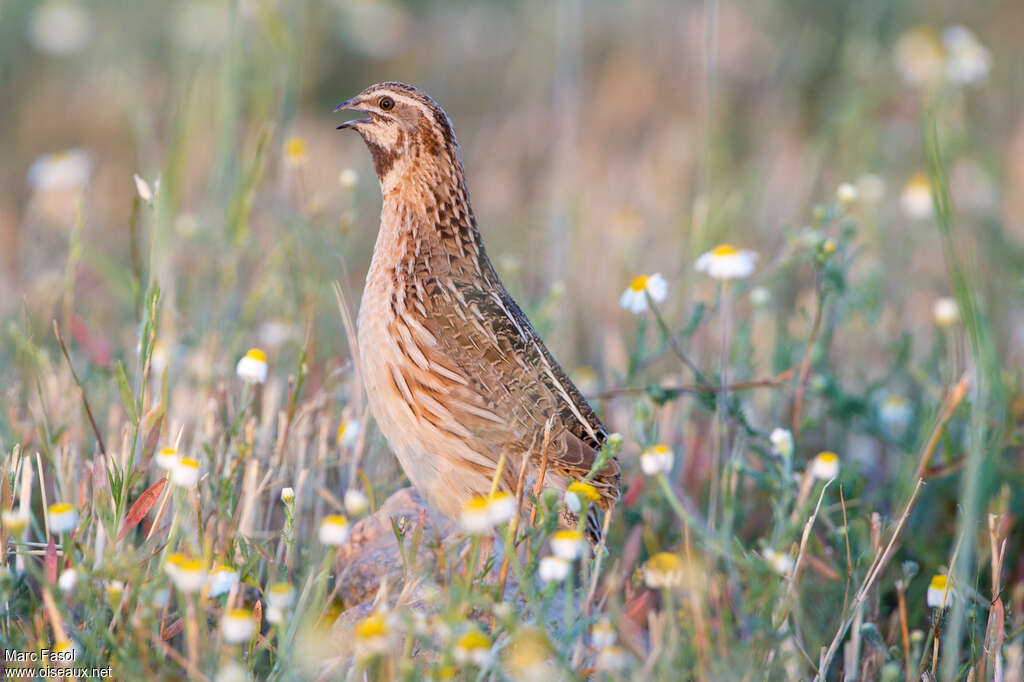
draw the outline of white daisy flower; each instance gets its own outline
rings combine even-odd
[[[391,646],[391,629],[384,615],[378,613],[369,616],[356,624],[354,631],[357,655],[362,660],[366,660],[375,656],[389,653]]]
[[[171,481],[174,485],[185,488],[192,488],[196,486],[200,478],[200,463],[195,459],[187,457],[182,457],[177,462],[171,472]]]
[[[542,558],[538,567],[538,574],[541,579],[546,582],[563,582],[567,577],[572,564],[569,561],[561,557],[548,555]]]
[[[190,559],[179,553],[174,553],[168,557],[164,567],[169,576],[177,589],[185,593],[195,593],[200,591],[207,582],[207,573],[200,559]]]
[[[596,648],[603,648],[612,646],[616,643],[617,635],[616,630],[607,617],[603,617],[591,627],[591,644]]]
[[[648,296],[657,303],[661,303],[666,299],[668,290],[666,281],[658,272],[651,275],[641,275],[635,278],[630,285],[622,294],[619,301],[621,307],[636,314],[646,311],[648,307]]]
[[[293,136],[286,141],[284,151],[284,159],[287,166],[294,167],[299,167],[305,164],[308,160],[307,148],[305,140],[301,137],[297,136]]]
[[[945,69],[945,56],[943,48],[934,32],[927,27],[915,27],[902,34],[896,42],[894,53],[895,66],[904,81],[913,86],[934,85],[942,80]]]
[[[758,256],[755,251],[737,249],[729,244],[722,244],[703,254],[697,260],[695,266],[698,271],[703,272],[716,279],[725,280],[747,277],[753,273]]]
[[[325,545],[330,546],[339,546],[347,542],[351,531],[347,520],[344,516],[338,515],[328,515],[321,520],[318,533],[320,542]]]
[[[268,372],[268,367],[265,353],[258,348],[251,348],[238,362],[236,368],[237,375],[247,383],[252,384],[263,384],[266,380]]]
[[[859,192],[857,188],[854,184],[844,182],[839,185],[836,192],[837,199],[842,205],[847,206],[855,202],[859,197]]]
[[[756,286],[750,292],[750,300],[754,307],[759,308],[765,307],[771,301],[771,293],[765,286]]]
[[[173,470],[177,465],[180,457],[176,449],[171,447],[167,447],[159,450],[155,456],[154,461],[159,468],[166,470]]]
[[[209,597],[216,597],[230,592],[239,580],[239,576],[237,572],[226,566],[221,566],[216,568],[211,572],[209,580]]]
[[[779,552],[771,548],[766,548],[762,553],[763,558],[772,568],[775,572],[784,577],[789,576],[793,569],[794,565],[794,561],[788,553]]]
[[[91,160],[86,152],[80,149],[72,149],[66,151],[40,156],[34,161],[29,170],[27,180],[30,187],[39,191],[57,191],[80,188],[88,182],[92,166]]]
[[[221,632],[226,642],[233,644],[239,644],[247,641],[253,636],[255,629],[255,623],[252,612],[246,609],[230,609],[224,613],[220,622]]]
[[[992,56],[988,49],[979,42],[971,31],[962,25],[953,25],[944,29],[942,39],[946,52],[946,75],[950,82],[961,84],[969,84],[983,81],[987,78],[992,62]]]
[[[500,490],[493,495],[473,497],[464,505],[459,517],[459,523],[465,532],[473,534],[482,534],[512,519],[516,510],[516,504],[513,496]]]
[[[511,494],[502,491],[498,491],[488,497],[487,512],[492,526],[497,526],[508,522],[515,516],[516,510],[516,503],[515,499]]]
[[[626,667],[628,660],[626,651],[621,647],[612,645],[610,646],[602,647],[599,651],[595,661],[595,667],[597,671],[608,673],[614,673],[620,671]]]
[[[572,530],[562,530],[555,532],[550,541],[551,549],[555,555],[568,561],[571,561],[581,556],[586,552],[588,545],[580,531]]]
[[[779,428],[775,428],[771,433],[769,437],[772,444],[773,453],[783,458],[788,458],[792,456],[794,448],[794,443],[792,434],[789,429]]]
[[[460,664],[473,664],[479,666],[485,665],[490,657],[491,641],[480,629],[472,628],[456,641],[453,651],[455,661]]]
[[[930,582],[927,592],[926,599],[928,607],[933,608],[944,608],[950,606],[954,598],[955,594],[950,583],[948,576],[944,574],[935,574]]]
[[[336,441],[339,446],[345,448],[351,448],[355,446],[361,427],[359,421],[353,420],[345,420],[339,425],[336,436]]]
[[[835,478],[839,475],[840,467],[839,456],[834,452],[826,451],[820,453],[812,460],[808,469],[809,475],[818,479],[827,481]]]
[[[285,487],[281,489],[280,498],[285,505],[289,505],[293,503],[295,499],[295,490],[291,487]]]
[[[652,589],[670,588],[679,586],[683,579],[683,560],[679,555],[671,552],[659,552],[650,558],[644,565],[643,569],[645,584]]]
[[[56,503],[49,506],[48,511],[49,526],[51,533],[57,534],[72,531],[77,527],[78,515],[76,510],[71,504],[65,503]]]
[[[70,592],[74,590],[78,581],[78,575],[76,569],[65,569],[60,575],[58,579],[58,587],[64,592]]]
[[[29,520],[28,514],[19,510],[4,510],[0,516],[0,520],[3,526],[11,536],[19,537],[27,527]]]
[[[79,3],[63,2],[47,2],[39,5],[32,15],[28,28],[30,43],[40,51],[52,56],[66,56],[79,52],[87,46],[92,36],[92,22],[86,10]]]
[[[930,218],[934,214],[931,186],[928,176],[923,173],[916,173],[909,178],[903,189],[900,200],[901,206],[904,212],[909,218],[917,220]]]
[[[294,604],[295,596],[295,591],[291,584],[286,582],[278,582],[269,586],[266,591],[265,596],[268,606],[275,607],[281,609],[288,609]]]
[[[356,185],[358,181],[358,175],[356,171],[350,168],[344,168],[339,175],[339,184],[344,190],[351,191]]]
[[[105,596],[107,601],[112,607],[116,608],[120,603],[124,592],[125,586],[124,582],[119,580],[109,580],[105,587]]]
[[[641,453],[640,460],[642,470],[645,475],[652,476],[661,473],[667,474],[671,472],[674,460],[674,453],[667,446],[659,444],[645,450]]]
[[[902,396],[893,394],[886,397],[879,407],[879,417],[884,426],[891,434],[899,436],[906,430],[913,416],[913,408],[907,399]]]
[[[943,297],[936,300],[933,307],[933,315],[936,325],[943,328],[952,326],[958,323],[960,319],[960,314],[959,307],[955,299],[947,297]]]
[[[594,486],[583,481],[574,481],[567,487],[564,499],[565,503],[569,510],[576,514],[580,513],[585,503],[594,503],[598,502],[600,498],[599,494]]]
[[[464,504],[459,516],[459,524],[465,532],[472,534],[481,534],[486,532],[493,527],[488,505],[488,497],[482,495],[473,497]]]
[[[347,513],[354,517],[360,516],[368,510],[369,506],[369,500],[366,494],[359,490],[354,488],[350,488],[346,490],[344,498],[344,505]]]

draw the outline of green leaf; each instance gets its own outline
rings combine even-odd
[[[118,385],[121,399],[127,415],[133,426],[138,426],[139,419],[135,404],[134,397],[127,378],[123,363],[119,360],[116,367]]]

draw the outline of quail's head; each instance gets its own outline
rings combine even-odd
[[[386,82],[370,86],[354,97],[338,105],[334,111],[358,111],[366,116],[339,125],[337,129],[352,129],[359,133],[366,143],[371,153],[377,174],[382,183],[393,172],[401,172],[414,165],[455,160],[456,144],[450,121],[444,111],[427,95],[413,86],[395,82]]]

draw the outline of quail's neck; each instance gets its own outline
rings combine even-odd
[[[374,253],[374,259],[380,266],[393,267],[405,262],[410,266],[426,264],[431,272],[458,266],[458,262],[486,260],[470,202],[460,163],[416,160],[406,166],[401,158],[381,181],[383,197],[380,231]],[[413,267],[412,270],[421,271],[421,267]],[[471,269],[480,270],[476,263]]]

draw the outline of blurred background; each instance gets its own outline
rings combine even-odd
[[[992,325],[1000,356],[1010,363],[1024,360],[1024,135],[1023,4],[1016,2],[699,2],[450,2],[237,0],[165,2],[0,2],[0,284],[4,333],[0,361],[8,405],[25,402],[24,349],[36,343],[55,349],[50,325],[57,319],[87,359],[86,375],[108,376],[114,359],[134,354],[144,290],[155,280],[164,290],[160,338],[177,380],[201,386],[232,375],[235,361],[251,345],[267,349],[273,367],[292,367],[309,327],[313,382],[347,365],[346,343],[329,283],[338,279],[355,308],[375,238],[380,197],[368,154],[357,135],[335,131],[334,105],[375,81],[402,80],[423,87],[449,112],[459,138],[478,221],[496,267],[559,357],[590,393],[624,383],[637,335],[633,317],[618,306],[619,294],[637,274],[661,272],[670,284],[665,316],[682,326],[695,303],[713,303],[717,283],[692,269],[699,254],[723,240],[761,252],[759,273],[738,292],[762,285],[770,296],[769,312],[746,329],[752,359],[740,375],[789,368],[803,351],[776,341],[807,336],[815,274],[785,263],[818,204],[832,201],[841,182],[856,188],[855,309],[833,342],[836,375],[862,385],[889,372],[892,346],[910,334],[909,355],[932,353],[933,302],[951,293],[928,189],[922,131],[929,116],[941,132],[960,251]],[[713,366],[718,339],[715,325],[705,325],[686,342],[702,365]],[[754,305],[741,295],[737,315],[747,319]]]
[[[126,458],[129,431],[114,375],[118,360],[144,389],[139,349],[147,290],[162,289],[153,361],[167,414],[160,442],[185,434],[182,449],[208,457],[228,449],[212,425],[231,426],[236,361],[252,346],[266,351],[270,369],[253,453],[288,483],[303,464],[270,456],[295,375],[300,377],[304,443],[318,440],[317,468],[308,478],[334,506],[355,478],[326,442],[335,429],[345,454],[344,424],[364,419],[332,283],[339,282],[347,305],[355,311],[377,232],[381,193],[359,136],[335,129],[334,105],[380,80],[409,81],[430,93],[453,120],[483,241],[503,280],[611,429],[624,433],[623,487],[642,491],[637,455],[655,442],[666,443],[679,454],[671,482],[698,506],[720,471],[711,458],[715,405],[650,389],[693,382],[647,315],[622,310],[619,297],[637,276],[660,273],[668,283],[663,320],[712,381],[720,360],[719,282],[693,268],[698,256],[724,241],[761,254],[754,276],[734,285],[729,380],[768,379],[809,359],[808,398],[794,462],[771,455],[767,432],[793,423],[793,383],[742,394],[743,423],[727,456],[729,471],[745,470],[734,530],[745,547],[784,550],[800,533],[783,530],[793,475],[821,449],[839,452],[857,552],[877,539],[871,511],[893,518],[933,425],[947,388],[966,373],[973,393],[943,431],[903,556],[934,573],[950,563],[959,508],[973,530],[983,510],[1022,515],[1024,300],[1024,4],[1016,0],[638,2],[563,0],[460,2],[380,0],[0,1],[0,447],[90,455],[93,437],[52,332],[57,321],[106,439]],[[681,524],[634,494],[609,534],[616,556],[629,533],[634,566],[642,539],[648,553],[677,544]],[[403,480],[383,441],[368,428],[365,481],[388,493]],[[952,247],[944,249],[929,178],[944,171],[952,203]],[[1019,528],[1011,545],[1007,584],[1024,585]],[[818,345],[807,347],[820,291],[829,293]],[[833,616],[808,592],[815,634]],[[70,491],[90,477],[61,464]],[[820,554],[842,567],[839,535]],[[928,163],[925,139],[938,138],[943,158]],[[319,514],[309,513],[296,537],[311,537]],[[951,281],[951,253],[963,268],[963,282]]]

